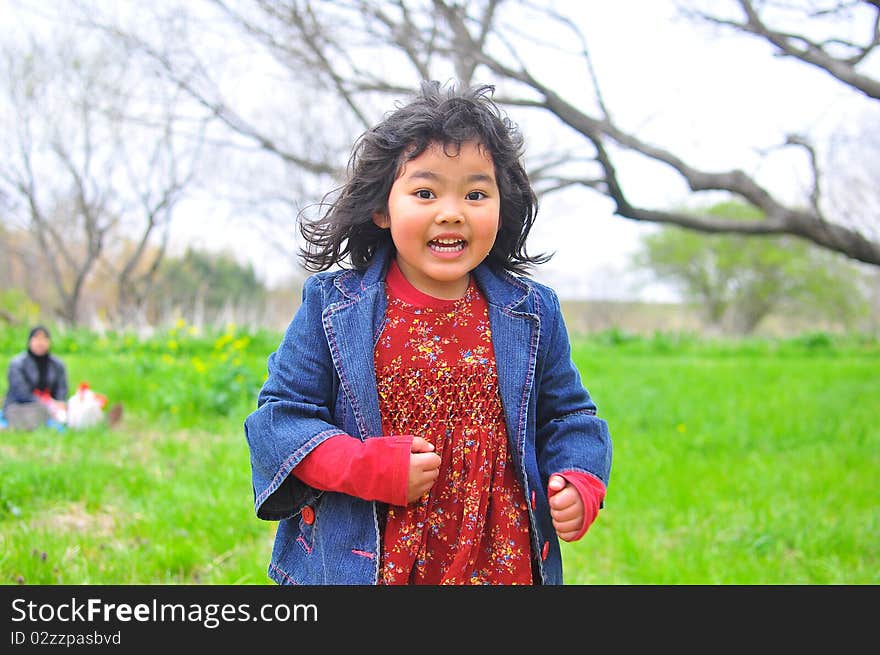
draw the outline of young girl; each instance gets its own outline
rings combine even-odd
[[[301,222],[304,264],[316,273],[305,281],[301,305],[268,363],[268,377],[244,426],[250,453],[256,514],[262,519],[279,521],[268,577],[280,584],[563,584],[559,542],[581,539],[603,506],[611,463],[610,435],[570,358],[570,346],[555,292],[522,276],[526,268],[548,258],[527,255],[524,245],[537,211],[536,199],[521,162],[522,137],[491,99],[492,86],[459,90],[425,82],[418,97],[390,114],[355,143],[347,181],[317,220]]]

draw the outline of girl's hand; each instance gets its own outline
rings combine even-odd
[[[407,495],[407,503],[415,502],[431,488],[439,475],[441,459],[434,451],[434,446],[422,437],[414,436],[411,448]]]
[[[549,480],[548,487],[548,495],[552,522],[558,536],[564,541],[571,541],[576,538],[581,531],[584,518],[584,505],[576,488],[559,475],[552,475]]]

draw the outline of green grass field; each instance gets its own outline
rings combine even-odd
[[[880,344],[876,339],[840,338],[820,334],[785,340],[710,341],[678,336],[634,337],[612,332],[575,339],[574,358],[613,435],[614,460],[606,507],[582,542],[563,545],[567,584],[880,584]],[[52,349],[67,362],[72,388],[81,380],[126,406],[123,421],[114,431],[104,427],[58,433],[46,428],[31,433],[0,431],[0,584],[269,584],[266,572],[275,525],[255,519],[248,456],[242,425],[265,375],[265,361],[281,335],[234,330],[204,336],[182,325],[169,332],[147,338],[80,331],[56,335]],[[26,334],[0,329],[0,367],[25,346]]]

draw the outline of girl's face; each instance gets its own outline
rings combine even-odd
[[[441,144],[433,144],[417,157],[405,163],[391,188],[388,200],[388,214],[377,212],[373,217],[374,223],[381,228],[390,229],[391,237],[397,251],[397,263],[405,278],[419,291],[438,298],[453,299],[463,296],[469,283],[469,273],[486,258],[493,246],[500,224],[500,193],[496,182],[494,166],[491,156],[475,143],[464,143],[456,154],[447,154]]]

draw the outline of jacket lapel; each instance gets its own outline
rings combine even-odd
[[[528,407],[534,380],[540,324],[538,315],[529,311],[525,305],[529,294],[528,287],[509,275],[499,276],[484,265],[475,270],[477,282],[489,302],[489,315],[499,386],[509,437],[519,450],[525,440]]]
[[[322,315],[323,327],[330,346],[331,354],[340,382],[340,390],[349,399],[359,433],[361,439],[382,434],[382,429],[374,362],[374,341],[384,321],[386,301],[384,291],[384,272],[387,258],[379,251],[365,273],[349,271],[336,278],[335,287],[341,294],[341,299],[325,308]]]

